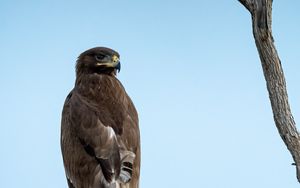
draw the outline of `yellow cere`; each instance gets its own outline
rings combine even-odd
[[[119,61],[119,59],[115,54],[112,58],[113,61],[115,62]]]

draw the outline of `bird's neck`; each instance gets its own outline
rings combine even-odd
[[[119,81],[114,75],[105,74],[101,74],[93,73],[95,74],[82,75],[76,78],[75,88],[80,95],[90,98],[96,98],[100,100],[102,100],[108,96],[109,96],[109,99],[116,100],[121,97],[122,98],[124,98],[119,95],[124,95],[125,91],[122,85]]]
[[[86,86],[104,84],[101,82],[105,82],[109,80],[117,80],[116,75],[114,72],[105,72],[103,73],[99,73],[81,74],[77,74],[76,77],[75,86],[86,85]]]

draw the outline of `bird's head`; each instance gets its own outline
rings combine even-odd
[[[81,74],[91,74],[95,73],[102,74],[116,75],[117,71],[120,71],[121,66],[119,60],[120,56],[119,56],[118,52],[115,51],[109,48],[103,47],[97,47],[90,49],[80,54],[77,61],[76,68],[76,74],[77,76]]]

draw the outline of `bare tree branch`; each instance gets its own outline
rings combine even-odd
[[[244,8],[247,8],[250,12],[251,13],[252,12],[251,5],[252,3],[253,5],[253,0],[240,0],[238,1],[246,7]]]
[[[300,136],[296,128],[294,119],[293,118],[288,100],[288,96],[286,87],[286,83],[283,71],[279,57],[276,49],[274,44],[271,27],[272,15],[272,0],[240,0],[238,1],[247,8],[251,14],[252,18],[252,25],[254,38],[261,62],[266,82],[273,113],[274,120],[277,128],[282,139],[286,145],[292,156],[295,162],[297,178],[300,183]]]

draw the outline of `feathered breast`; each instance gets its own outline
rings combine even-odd
[[[114,76],[102,74],[92,74],[90,75],[86,75],[78,78],[75,88],[75,92],[82,96],[95,110],[96,113],[100,120],[106,125],[110,125],[114,130],[117,134],[121,135],[123,131],[122,127],[122,123],[127,115],[130,100],[124,88],[118,79]]]

